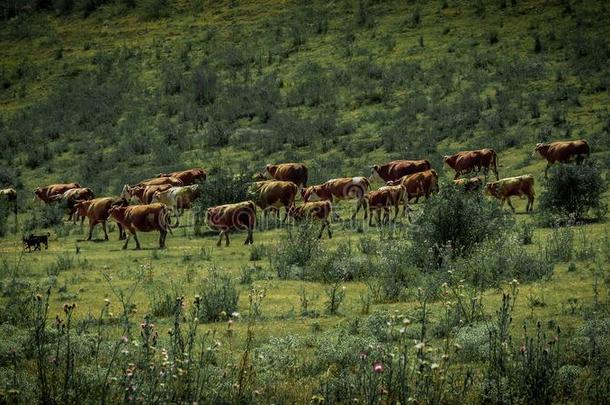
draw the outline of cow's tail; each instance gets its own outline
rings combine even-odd
[[[432,168],[431,164],[429,160],[425,159],[424,161],[427,166],[427,169],[425,170],[431,170]]]
[[[162,223],[162,225],[172,236],[173,234],[173,228],[177,228],[179,224],[179,219],[177,218],[175,226],[172,226],[171,221],[171,216],[173,212],[173,209],[166,206],[165,205],[162,211],[162,216],[160,219]]]

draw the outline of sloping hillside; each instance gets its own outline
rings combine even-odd
[[[537,141],[583,137],[589,140],[595,154],[607,163],[610,134],[608,41],[610,28],[606,2],[526,1],[432,1],[341,1],[337,3],[288,1],[225,2],[145,0],[130,8],[130,1],[77,2],[67,11],[64,2],[55,2],[56,9],[25,13],[0,23],[0,131],[0,156],[4,183],[19,181],[30,187],[52,181],[77,180],[101,192],[116,192],[123,182],[137,180],[165,170],[192,165],[232,167],[234,171],[253,172],[270,161],[306,161],[312,168],[313,182],[335,176],[368,173],[367,165],[397,158],[428,158],[440,169],[440,154],[463,148],[488,146],[500,151],[505,173],[513,173],[530,164],[530,150]]]

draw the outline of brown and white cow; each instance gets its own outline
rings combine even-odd
[[[246,229],[248,234],[244,244],[253,244],[253,230],[256,224],[256,205],[251,201],[244,201],[239,203],[227,204],[208,208],[206,214],[206,222],[210,228],[220,231],[217,247],[221,245],[223,234],[225,237],[227,247],[229,244],[229,238],[228,234],[230,230]]]
[[[453,184],[457,187],[465,191],[473,191],[477,190],[481,188],[483,184],[483,179],[478,176],[477,177],[467,178],[461,178],[453,181]]]
[[[51,198],[52,201],[62,201],[68,211],[69,215],[68,220],[72,219],[75,224],[78,219],[79,215],[77,213],[76,204],[80,201],[86,201],[95,198],[93,191],[89,188],[76,188],[70,189],[65,192],[61,195],[57,195]]]
[[[138,183],[137,186],[153,186],[164,185],[179,186],[183,186],[184,184],[180,179],[173,177],[158,177],[156,178],[143,180]]]
[[[164,249],[166,237],[168,232],[172,233],[169,220],[169,211],[166,205],[162,204],[146,204],[142,205],[124,206],[113,205],[109,211],[109,215],[129,233],[122,248],[126,250],[131,234],[134,238],[136,243],[136,249],[141,249],[137,236],[136,231],[147,232],[156,231],[160,231],[159,247]]]
[[[201,181],[206,180],[207,176],[207,172],[201,168],[194,168],[185,170],[166,173],[161,173],[156,177],[163,178],[172,177],[180,180],[186,186],[194,184]]]
[[[45,203],[49,203],[57,200],[57,196],[60,196],[70,189],[81,188],[81,186],[77,183],[64,183],[62,184],[54,184],[43,187],[38,187],[33,191],[35,195],[34,200],[39,199]]]
[[[320,185],[301,188],[301,194],[304,202],[324,200],[329,200],[332,204],[335,200],[358,199],[356,209],[352,216],[352,219],[354,219],[362,206],[364,213],[364,219],[367,219],[367,203],[366,198],[370,185],[369,180],[365,177],[353,177],[351,178],[339,178],[330,180]]]
[[[142,204],[147,204],[151,203],[155,193],[158,192],[162,192],[171,189],[173,186],[169,184],[156,185],[150,186],[146,186],[138,185],[132,186],[125,184],[119,197],[129,200],[133,198],[137,198]]]
[[[307,187],[308,171],[308,167],[301,163],[283,163],[281,164],[267,164],[265,168],[265,172],[255,175],[255,180],[273,179],[281,181],[290,181],[294,183],[299,187]]]
[[[573,157],[578,165],[581,163],[590,155],[590,149],[586,140],[577,140],[575,141],[558,141],[550,143],[538,143],[534,150],[533,155],[539,154],[539,155],[547,160],[547,165],[545,169],[545,177],[547,177],[547,173],[550,166],[556,162],[563,163],[568,163]]]
[[[429,160],[396,160],[382,165],[377,165],[371,166],[372,170],[370,180],[372,181],[376,178],[380,178],[385,183],[398,180],[404,176],[424,171],[432,169]]]
[[[173,209],[176,216],[176,228],[179,224],[179,214],[185,209],[190,209],[197,198],[201,197],[201,190],[199,184],[194,184],[189,186],[171,187],[165,190],[161,189],[154,192],[151,201],[153,203],[157,202],[165,204]],[[145,198],[148,191],[145,191]],[[155,186],[151,186],[147,188],[157,187]]]
[[[101,198],[95,198],[90,200],[77,202],[75,206],[78,216],[82,218],[81,225],[86,216],[89,220],[89,232],[87,240],[91,240],[93,228],[98,224],[101,223],[104,231],[104,239],[108,240],[106,224],[110,214],[110,210],[113,205],[118,206],[127,206],[128,204],[127,200],[113,197],[105,197]],[[118,222],[119,234],[119,240],[125,239],[125,233],[122,225]]]
[[[16,216],[17,214],[17,191],[13,188],[7,188],[5,189],[0,189],[0,198],[5,198],[9,203],[13,205],[13,209]]]
[[[498,181],[486,184],[485,189],[485,193],[488,195],[493,196],[501,200],[503,205],[506,200],[513,212],[516,212],[511,202],[510,197],[515,196],[521,197],[526,196],[528,200],[526,207],[526,212],[529,212],[533,210],[533,206],[535,193],[534,188],[534,177],[530,174],[520,176],[502,179]]]
[[[495,175],[497,180],[499,179],[497,168],[497,154],[493,149],[485,148],[485,149],[469,151],[462,151],[450,156],[443,156],[443,162],[454,170],[456,172],[454,179],[457,179],[460,175],[469,173],[476,170],[478,173],[482,168],[486,177],[490,169],[492,170]]]
[[[377,215],[377,223],[381,226],[381,210],[384,210],[384,217],[383,222],[385,223],[389,222],[389,208],[393,206],[394,208],[394,222],[398,215],[400,203],[405,202],[405,208],[408,213],[408,200],[405,195],[405,188],[401,185],[396,185],[394,186],[384,186],[376,190],[370,192],[367,197],[369,210],[369,226],[372,226],[372,221],[375,211]]]
[[[318,238],[322,237],[324,230],[326,227],[329,239],[333,237],[330,228],[329,216],[332,210],[332,205],[330,201],[326,200],[322,201],[317,201],[307,202],[300,206],[292,206],[289,211],[290,216],[297,220],[308,219],[322,221],[322,226],[319,233]]]
[[[285,214],[283,219],[284,223],[290,209],[294,204],[298,192],[298,186],[294,183],[290,181],[284,181],[269,180],[252,183],[248,191],[248,196],[253,201],[261,208],[266,219],[270,209],[275,211],[279,214],[279,209],[284,206]]]

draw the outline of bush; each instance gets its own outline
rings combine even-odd
[[[466,256],[472,252],[477,245],[488,239],[496,239],[504,234],[514,221],[495,201],[486,199],[481,193],[456,193],[452,187],[446,185],[441,188],[439,193],[431,198],[424,207],[420,216],[414,220],[412,231],[410,235],[411,243],[410,251],[414,264],[420,267],[439,267],[442,263],[442,256],[447,249],[451,257]]]
[[[24,222],[24,231],[31,231],[40,228],[48,228],[62,225],[65,211],[61,204],[45,204],[32,210],[31,216]]]
[[[169,15],[169,0],[144,0],[142,4],[142,8],[144,15],[145,19],[150,20],[158,19]]]
[[[544,181],[544,188],[539,199],[539,204],[542,222],[546,225],[551,225],[556,217],[571,217],[575,219],[583,219],[591,212],[597,220],[603,218],[607,211],[607,205],[603,202],[602,195],[607,189],[607,181],[602,178],[601,170],[595,165],[575,165],[559,164],[550,169],[548,178]]]
[[[237,310],[239,295],[235,284],[229,275],[219,273],[217,269],[212,268],[208,277],[203,281],[201,289],[200,308],[199,319],[204,322],[216,321],[226,319],[230,315]]]
[[[306,278],[305,267],[316,257],[321,257],[320,253],[321,249],[319,239],[317,238],[318,230],[318,224],[308,222],[304,222],[293,228],[287,228],[284,236],[275,250],[275,254],[271,256],[271,266],[277,273],[279,279],[287,279],[295,276],[301,279]]]

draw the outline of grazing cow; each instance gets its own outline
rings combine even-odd
[[[129,199],[136,198],[143,204],[147,204],[151,203],[155,192],[160,191],[164,191],[168,190],[173,187],[169,184],[165,184],[163,185],[144,186],[138,185],[134,186],[124,185],[123,189],[120,195],[121,198]]]
[[[332,205],[330,201],[326,200],[324,201],[307,202],[302,205],[297,207],[295,206],[291,207],[289,211],[290,216],[296,220],[309,219],[322,221],[322,226],[318,236],[319,240],[322,236],[324,230],[326,227],[329,239],[331,239],[332,235],[330,227],[329,216],[332,210]]]
[[[329,180],[324,184],[301,188],[301,194],[304,202],[320,200],[328,200],[332,203],[334,200],[353,199],[358,199],[356,210],[351,217],[355,218],[361,207],[364,209],[364,219],[367,219],[367,206],[366,197],[370,184],[369,180],[365,177],[354,177],[352,178],[341,178]]]
[[[60,196],[70,189],[81,188],[81,186],[77,183],[67,183],[65,184],[54,184],[47,186],[43,187],[39,187],[34,190],[35,195],[34,200],[39,199],[45,202],[45,203],[49,203],[57,200],[56,196]]]
[[[415,198],[415,203],[418,203],[420,197],[424,196],[427,200],[433,192],[438,191],[438,173],[433,169],[432,169],[417,173],[411,175],[403,176],[400,180],[387,182],[387,184],[392,186],[397,185],[401,185],[405,191],[405,197],[408,202],[413,198]]]
[[[62,201],[64,202],[69,214],[68,220],[72,219],[75,224],[78,219],[79,215],[77,213],[76,204],[80,201],[86,201],[95,198],[93,191],[89,188],[84,188],[75,188],[68,190],[61,195],[57,195],[53,197],[53,200],[58,201]]]
[[[459,188],[465,191],[474,191],[480,189],[483,183],[483,179],[479,176],[471,178],[461,178],[453,181],[454,185]]]
[[[268,180],[253,183],[250,187],[248,191],[249,198],[253,201],[263,210],[263,214],[266,220],[270,208],[278,212],[278,217],[280,207],[285,207],[285,214],[283,220],[285,223],[289,210],[294,204],[298,191],[298,186],[294,183],[290,181],[284,181]]]
[[[307,187],[308,169],[304,164],[298,163],[283,163],[274,165],[268,163],[265,168],[265,172],[255,175],[255,180],[273,179],[281,181],[290,181],[294,183],[299,187]]]
[[[370,180],[372,181],[376,178],[380,178],[385,183],[398,180],[404,176],[432,169],[429,160],[395,160],[397,161],[392,161],[383,165],[377,165],[371,166],[372,170]]]
[[[208,208],[206,214],[206,222],[210,228],[220,231],[217,247],[221,245],[223,234],[226,239],[226,246],[229,246],[229,241],[228,232],[233,229],[246,229],[248,234],[244,244],[253,244],[253,232],[256,222],[256,207],[253,201],[245,201],[237,203],[224,205]]]
[[[172,187],[168,189],[154,192],[151,202],[155,203],[157,202],[165,204],[174,210],[177,221],[175,227],[179,226],[179,218],[178,213],[185,209],[190,209],[195,200],[200,197],[201,193],[199,185],[195,184],[194,185],[178,187]]]
[[[526,208],[526,212],[529,212],[533,210],[534,196],[534,179],[532,175],[529,174],[520,176],[502,179],[498,181],[488,183],[485,187],[485,191],[486,195],[494,196],[502,201],[502,206],[506,200],[514,213],[515,209],[511,202],[510,197],[515,196],[523,197],[527,195],[528,201]]]
[[[497,180],[499,179],[497,168],[497,153],[492,149],[485,149],[470,151],[462,151],[450,156],[443,156],[443,162],[453,169],[456,173],[454,179],[457,179],[460,175],[469,173],[475,170],[479,172],[482,168],[486,177],[490,169],[492,170],[495,175]]]
[[[168,231],[172,233],[169,220],[169,211],[166,205],[157,203],[155,204],[150,204],[127,206],[112,205],[109,210],[109,214],[116,222],[124,227],[129,233],[122,248],[126,250],[131,234],[134,237],[137,250],[141,249],[137,236],[136,231],[146,232],[155,231],[160,231],[159,248],[164,248],[166,238]]]
[[[180,186],[184,186],[183,182],[179,179],[174,177],[158,177],[156,178],[143,180],[138,183],[137,186],[154,186],[163,185]]]
[[[207,178],[207,173],[204,169],[200,168],[193,168],[187,170],[168,173],[161,173],[156,177],[163,178],[172,177],[180,180],[185,186],[194,184]]]
[[[99,223],[101,223],[104,231],[104,239],[108,241],[108,237],[106,223],[110,215],[110,210],[113,205],[120,206],[127,206],[128,204],[127,200],[123,199],[118,199],[114,197],[104,197],[102,198],[97,198],[85,201],[80,201],[76,203],[75,207],[79,216],[82,218],[81,225],[86,216],[89,220],[89,234],[87,240],[91,240],[93,228]],[[119,240],[125,239],[125,232],[122,225],[118,222],[119,234]]]
[[[4,197],[9,203],[13,205],[13,209],[16,216],[17,214],[17,193],[15,189],[13,188],[8,188],[6,189],[1,189],[0,192],[0,197]]]
[[[385,186],[373,191],[368,194],[369,220],[369,226],[372,226],[372,222],[374,211],[377,213],[377,223],[381,225],[381,210],[384,209],[384,218],[383,222],[386,223],[389,221],[389,210],[390,206],[394,206],[394,222],[398,215],[400,202],[404,201],[405,203],[406,210],[408,210],[408,202],[405,193],[405,189],[400,185],[396,185],[394,186]]]
[[[550,166],[556,162],[563,163],[568,163],[572,158],[576,158],[576,163],[579,164],[583,162],[585,158],[589,157],[590,153],[590,149],[586,140],[577,140],[575,141],[558,141],[550,143],[538,143],[534,150],[533,155],[538,154],[547,160],[547,165],[545,169],[545,177],[547,177],[547,172]]]

